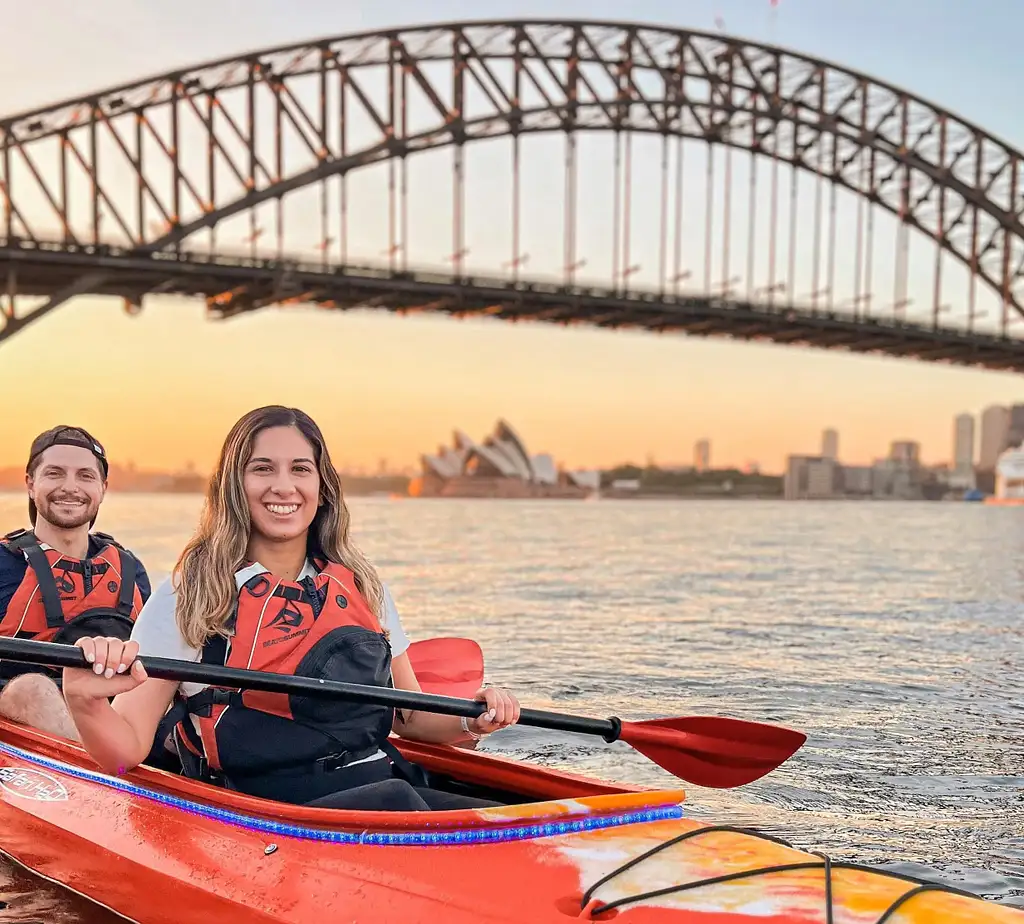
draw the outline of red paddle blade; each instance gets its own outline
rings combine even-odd
[[[778,767],[797,751],[806,740],[806,734],[778,726],[720,717],[679,717],[631,723],[623,722],[620,738],[663,768],[681,779],[709,788],[732,788],[755,781]]]
[[[471,698],[483,686],[484,660],[481,648],[474,640],[462,638],[432,638],[412,643],[407,652],[423,692],[462,698]]]

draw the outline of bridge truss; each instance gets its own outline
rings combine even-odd
[[[203,296],[212,317],[228,317],[270,305],[317,304],[329,308],[371,307],[759,339],[1015,370],[1024,369],[1024,344],[1016,327],[1024,314],[1024,183],[1020,153],[978,128],[906,92],[823,61],[729,37],[629,23],[506,21],[431,25],[319,40],[205,64],[0,120],[0,342],[79,294],[120,296],[132,312],[153,294]],[[423,265],[413,246],[416,199],[429,193],[427,241],[450,248],[442,269]],[[471,179],[471,152],[504,144],[502,168],[487,154],[492,185]],[[354,208],[360,182],[374,171],[385,178],[369,219],[366,205]],[[600,182],[587,179],[595,136],[607,146],[609,168]],[[379,223],[385,238],[370,260],[358,244],[364,225]],[[525,214],[539,196],[549,208],[531,239]],[[527,145],[546,137],[541,168],[526,167]],[[411,183],[417,160],[428,158],[433,172]],[[598,198],[610,206],[599,220],[593,211]],[[448,157],[443,184],[434,165]]]

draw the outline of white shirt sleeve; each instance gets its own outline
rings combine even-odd
[[[199,661],[200,651],[190,646],[182,637],[175,618],[176,595],[169,576],[153,592],[141,609],[130,638],[139,644],[140,655],[192,661]]]
[[[390,634],[390,643],[392,651],[392,657],[396,658],[405,653],[410,645],[410,641],[403,628],[397,608],[389,589],[385,583],[383,587],[385,610],[383,620],[383,626]]]
[[[182,636],[175,619],[176,595],[169,576],[153,592],[141,609],[130,638],[139,644],[140,655],[189,661],[200,661],[201,651],[189,645]],[[178,685],[184,695],[194,695],[205,688],[205,684],[186,682]]]

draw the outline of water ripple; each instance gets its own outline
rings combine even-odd
[[[1024,692],[1024,625],[1020,620],[1024,578],[1024,518],[1019,511],[958,504],[787,504],[779,502],[570,502],[404,501],[354,500],[354,532],[391,586],[410,635],[463,634],[478,638],[488,658],[488,680],[515,688],[528,705],[583,714],[646,718],[668,714],[718,714],[787,724],[807,731],[808,744],[780,770],[741,790],[688,789],[690,812],[703,819],[750,825],[833,856],[945,881],[1024,908]],[[678,782],[623,744],[521,727],[496,734],[486,748],[517,758],[624,781],[673,786]],[[111,496],[100,524],[140,553],[156,580],[167,574],[195,522],[199,498]],[[0,497],[0,515],[17,524],[23,499]],[[63,918],[33,910],[47,920],[105,922],[104,916],[80,917],[61,904]],[[54,902],[46,886],[28,898]]]

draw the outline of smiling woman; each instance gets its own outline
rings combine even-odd
[[[186,775],[278,801],[400,810],[465,807],[483,802],[428,789],[422,774],[387,741],[391,731],[414,740],[439,743],[470,742],[519,720],[519,704],[511,694],[496,688],[481,689],[476,696],[488,709],[474,720],[422,712],[403,712],[379,705],[334,704],[294,695],[235,692],[147,677],[137,653],[361,684],[420,690],[396,607],[374,568],[350,540],[350,518],[338,476],[318,426],[298,409],[270,406],[249,412],[235,424],[224,443],[195,534],[183,551],[171,576],[149,599],[127,644],[111,637],[79,641],[94,670],[64,670],[64,692],[85,746],[107,772],[121,773],[148,758],[165,757],[165,742],[173,747]]]
[[[253,513],[255,531],[265,545],[272,545],[275,541],[293,536],[311,524],[313,514],[320,504],[319,496],[320,482],[311,447],[298,429],[290,427],[277,427],[261,431],[254,442],[253,456],[245,467],[244,485],[249,508]],[[287,579],[297,579],[297,574]]]

